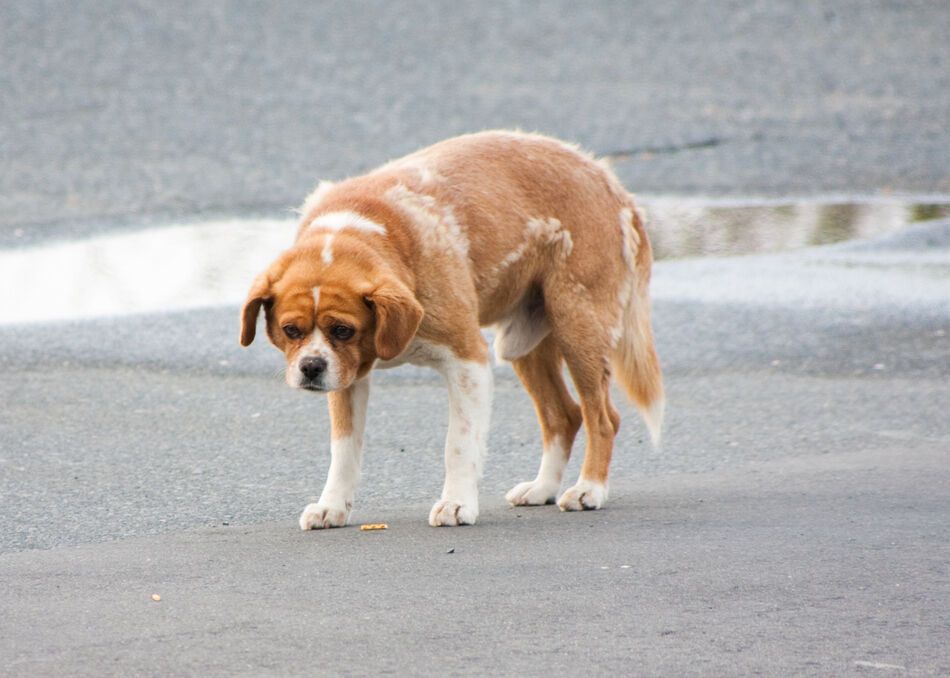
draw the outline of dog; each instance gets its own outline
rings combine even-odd
[[[608,496],[608,470],[620,418],[609,397],[610,378],[615,376],[640,411],[655,443],[659,437],[665,405],[661,370],[654,343],[648,292],[653,253],[635,202],[606,164],[573,145],[546,136],[510,131],[490,131],[454,137],[390,162],[365,175],[337,182],[321,182],[303,203],[295,244],[254,280],[241,312],[241,345],[254,341],[259,312],[265,310],[267,336],[286,356],[286,383],[295,388],[327,393],[331,425],[331,458],[326,485],[318,501],[306,506],[298,522],[303,530],[344,526],[348,522],[359,477],[371,370],[407,363],[435,368],[447,382],[449,406],[444,489],[427,517],[431,526],[472,525],[479,514],[478,486],[488,438],[493,379],[488,347],[480,327],[495,326],[495,357],[510,362],[534,402],[544,444],[537,478],[515,485],[505,497],[513,505],[556,504],[565,511],[603,508]],[[582,423],[586,430],[586,448],[578,481],[557,498],[574,439]],[[563,376],[565,363],[574,383],[580,404],[570,395]]]

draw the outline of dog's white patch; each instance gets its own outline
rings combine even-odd
[[[571,253],[573,249],[573,239],[570,231],[564,228],[559,220],[553,217],[545,218],[530,218],[524,228],[522,240],[515,249],[511,250],[494,269],[491,274],[490,281],[495,285],[499,284],[502,274],[530,253],[535,254],[540,254],[546,250],[556,252],[562,259],[566,259]]]
[[[301,514],[299,521],[301,529],[306,530],[346,525],[360,477],[363,445],[369,389],[369,378],[363,378],[353,383],[350,390],[352,418],[350,435],[331,440],[331,461],[325,486],[318,502],[308,505]]]
[[[335,233],[331,233],[326,236],[321,254],[321,258],[325,265],[329,265],[333,263],[332,243]]]
[[[475,523],[478,515],[478,484],[482,471],[490,420],[493,379],[490,364],[460,359],[447,347],[416,340],[399,360],[432,367],[441,373],[447,383],[449,399],[449,422],[445,445],[445,482],[440,500],[433,505],[428,522],[433,526],[450,526]]]
[[[603,507],[608,497],[608,490],[607,485],[587,480],[582,478],[572,487],[565,491],[557,503],[561,511],[573,511],[599,509]]]
[[[570,231],[563,228],[561,223],[558,219],[552,217],[548,218],[535,218],[528,221],[525,230],[526,239],[533,240],[543,246],[556,246],[559,254],[562,258],[567,258],[573,250],[573,241]]]
[[[420,182],[424,185],[434,183],[435,181],[442,180],[441,176],[431,168],[424,165],[422,165],[415,168],[419,174]]]
[[[508,253],[505,258],[501,261],[496,269],[495,274],[497,276],[519,261],[524,257],[530,243],[529,241],[523,240],[515,249]]]
[[[369,218],[356,212],[348,210],[340,210],[319,215],[309,224],[308,229],[312,230],[323,229],[333,231],[339,231],[347,228],[351,228],[364,232],[386,235],[387,231],[384,226]]]
[[[402,184],[397,184],[387,191],[386,196],[393,204],[407,215],[413,228],[417,233],[424,248],[430,251],[442,251],[467,259],[469,244],[467,236],[456,218],[451,206],[440,205],[435,198],[427,194],[415,192]]]
[[[554,502],[561,483],[564,470],[567,465],[570,453],[563,436],[555,435],[543,449],[542,459],[536,479],[518,484],[506,494],[506,500],[514,506],[525,505],[542,505]]]

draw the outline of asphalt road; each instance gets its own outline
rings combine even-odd
[[[946,161],[950,151],[950,14],[941,2],[573,2],[279,2],[62,2],[39,0],[0,7],[0,227],[20,226],[35,237],[68,221],[71,232],[151,217],[256,211],[279,213],[298,204],[319,177],[343,177],[453,134],[495,127],[520,127],[572,139],[601,154],[614,154],[621,177],[634,192],[748,195],[895,191],[950,192]]]
[[[284,387],[277,353],[260,342],[245,352],[236,346],[234,306],[59,323],[0,325],[0,660],[4,675],[537,675],[555,672],[597,675],[946,675],[950,669],[950,222],[879,240],[777,255],[658,263],[653,284],[656,330],[670,397],[664,447],[653,451],[631,407],[625,405],[607,510],[580,514],[506,507],[503,492],[535,472],[540,441],[530,403],[508,368],[500,365],[479,525],[434,531],[424,520],[440,488],[445,394],[436,376],[409,368],[378,375],[371,395],[365,472],[353,520],[390,523],[386,532],[299,532],[295,517],[320,487],[327,468],[327,420],[322,398]],[[70,5],[38,2],[0,7],[0,246],[11,247],[211,213],[283,216],[319,176],[341,176],[451,133],[500,125],[541,129],[615,155],[620,175],[635,192],[711,195],[950,192],[949,12],[938,3],[745,3],[714,9],[694,3],[626,4],[414,3]]]

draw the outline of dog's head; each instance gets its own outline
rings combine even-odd
[[[423,309],[410,290],[393,274],[342,262],[327,267],[320,262],[320,253],[295,248],[281,256],[270,268],[255,279],[241,313],[241,344],[248,347],[255,338],[257,318],[262,307],[265,311],[267,332],[270,341],[284,353],[287,361],[286,380],[290,386],[315,391],[332,391],[345,389],[370,369],[376,359],[390,360],[402,353],[415,335],[423,315]]]

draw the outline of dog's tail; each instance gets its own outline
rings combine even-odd
[[[665,400],[661,368],[655,346],[651,323],[649,285],[652,262],[652,251],[643,226],[643,220],[631,203],[631,208],[623,210],[622,219],[624,258],[630,267],[626,288],[621,295],[620,321],[614,337],[615,344],[611,357],[613,373],[630,398],[638,408],[648,428],[654,446],[659,446],[665,407]]]

